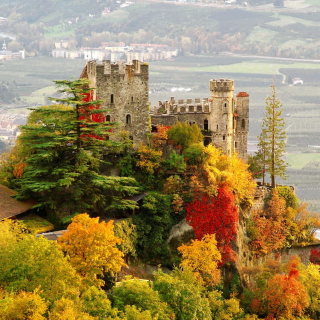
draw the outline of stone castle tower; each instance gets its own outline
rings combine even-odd
[[[105,116],[105,120],[118,123],[118,130],[123,129],[130,132],[131,138],[136,146],[142,143],[146,143],[151,130],[151,126],[161,125],[170,126],[178,122],[196,123],[202,131],[205,145],[212,144],[222,149],[226,154],[231,155],[236,152],[242,159],[247,160],[247,138],[249,126],[249,95],[245,92],[239,92],[234,100],[234,81],[228,79],[210,80],[210,98],[196,99],[176,100],[172,97],[169,101],[159,102],[158,107],[154,107],[154,112],[150,115],[148,95],[148,64],[134,60],[131,65],[127,65],[123,62],[112,64],[108,61],[103,61],[99,64],[95,61],[89,61],[81,74],[81,78],[86,78],[90,80],[90,84],[93,88],[93,99],[104,99],[103,106],[109,110]]]
[[[149,93],[148,79],[149,81],[148,64],[135,60],[129,66],[123,62],[119,62],[116,64],[111,64],[110,61],[102,61],[102,64],[95,61],[89,61],[81,74],[80,78],[87,78],[90,82],[90,86],[97,89],[93,89],[93,99],[99,99],[103,100],[102,107],[109,110],[105,115],[105,121],[110,122],[116,122],[118,125],[115,130],[125,130],[130,133],[130,137],[136,145],[147,142],[147,136],[150,132],[149,99],[148,93]]]
[[[249,125],[249,95],[245,92],[241,92],[237,94],[236,99],[234,99],[234,81],[221,79],[219,80],[210,80],[210,97],[208,98],[191,100],[193,99],[181,100],[176,101],[173,97],[168,101],[159,102],[159,106],[155,108],[152,117],[152,124],[155,125],[159,124],[163,125],[170,126],[179,121],[181,122],[196,123],[202,131],[204,138],[204,144],[207,145],[210,143],[220,148],[229,155],[236,153],[245,161],[247,157],[247,140]]]

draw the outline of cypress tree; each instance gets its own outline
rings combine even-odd
[[[259,151],[263,156],[265,164],[265,170],[270,174],[271,186],[273,189],[276,185],[276,177],[279,176],[285,179],[286,177],[286,170],[287,164],[283,158],[285,153],[286,138],[286,134],[284,129],[285,123],[284,119],[282,115],[283,110],[281,102],[277,98],[275,85],[271,85],[272,95],[266,98],[266,104],[265,115],[261,127],[262,131],[258,138],[258,143]]]

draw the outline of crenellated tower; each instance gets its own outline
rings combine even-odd
[[[210,105],[211,112],[209,118],[210,127],[212,132],[212,144],[218,147],[220,147],[229,155],[234,154],[234,135],[235,131],[234,124],[234,105],[235,103],[233,98],[234,86],[234,81],[229,79],[225,80],[221,79],[219,80],[210,80]]]
[[[179,99],[177,102],[172,96],[170,100],[159,102],[158,107],[155,107],[152,117],[152,124],[155,125],[159,124],[167,126],[171,126],[178,121],[190,123],[196,123],[202,131],[205,145],[211,144],[222,149],[226,154],[230,155],[237,153],[242,159],[247,160],[247,138],[249,130],[249,95],[245,92],[241,92],[237,94],[236,99],[234,99],[234,80],[225,79],[218,80],[210,80],[210,97],[201,99]]]
[[[89,61],[81,76],[89,79],[91,88],[97,88],[93,90],[93,99],[100,99],[104,101],[101,106],[109,110],[105,115],[105,121],[110,122],[116,122],[118,125],[115,130],[125,130],[130,132],[130,136],[136,146],[147,141],[147,137],[150,132],[149,99],[148,95],[149,91],[148,82],[149,78],[148,69],[148,64],[135,60],[130,64],[126,64],[122,61],[112,64],[108,60],[101,63],[94,61]]]

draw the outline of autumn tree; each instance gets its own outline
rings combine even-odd
[[[195,143],[203,142],[203,136],[199,127],[195,124],[191,124],[191,125],[185,122],[177,122],[177,123],[170,127],[170,128],[167,133],[168,137],[169,140],[173,140],[176,145],[181,145],[183,149],[184,149],[191,145]]]
[[[286,203],[284,199],[278,195],[278,189],[274,189],[270,200],[267,209],[263,211],[256,211],[253,216],[251,221],[248,222],[248,227],[247,229],[248,235],[252,240],[250,244],[252,250],[257,254],[265,254],[273,251],[278,250],[286,246],[286,238],[288,234],[288,231],[286,227]]]
[[[37,289],[33,292],[29,292],[21,291],[17,293],[11,292],[0,291],[0,296],[1,300],[0,307],[0,319],[8,319],[23,320],[27,319],[40,320],[46,320],[45,313],[47,312],[48,306],[44,299],[40,296]]]
[[[286,135],[284,126],[285,124],[282,114],[283,110],[281,102],[278,99],[276,95],[276,89],[275,85],[271,85],[272,93],[266,100],[266,106],[265,115],[261,127],[262,131],[258,139],[259,152],[264,155],[264,159],[266,166],[266,170],[270,175],[272,189],[276,186],[276,177],[279,176],[286,179],[286,174],[285,174],[287,165],[283,157],[285,153]]]
[[[296,319],[296,316],[302,316],[305,309],[309,306],[308,295],[306,289],[299,279],[299,272],[296,261],[292,261],[290,268],[287,274],[278,274],[276,275],[268,281],[264,294],[269,319],[282,317],[288,320],[292,319]]]
[[[78,294],[80,282],[80,280],[75,271],[56,243],[48,240],[42,237],[38,237],[31,235],[26,235],[15,242],[9,242],[1,247],[0,254],[1,263],[0,266],[0,286],[8,291],[18,292],[22,291],[29,292],[33,292],[39,287],[42,289],[37,293],[50,304],[62,297],[74,298]]]
[[[186,205],[186,219],[193,228],[195,232],[197,239],[202,240],[207,234],[214,235],[217,241],[217,245],[222,255],[222,263],[229,261],[233,261],[235,258],[231,243],[235,240],[237,229],[238,213],[238,209],[235,205],[234,196],[230,189],[226,186],[219,187],[217,196],[210,196],[205,193],[199,195],[191,202]]]
[[[154,274],[155,278],[154,283],[154,289],[159,292],[161,299],[169,305],[174,312],[177,320],[190,319],[212,319],[209,305],[209,301],[206,296],[206,292],[203,286],[194,275],[190,269],[183,270],[179,268],[176,268],[169,274],[159,271]]]
[[[154,319],[163,320],[169,320],[173,318],[171,316],[172,312],[167,303],[163,302],[160,297],[159,293],[153,289],[152,284],[147,281],[141,281],[140,279],[136,279],[126,278],[120,282],[117,286],[114,286],[110,293],[110,298],[112,302],[113,307],[117,308],[122,311],[125,311],[126,306],[130,306],[134,305],[139,307],[141,311],[149,311]]]
[[[136,192],[135,182],[133,178],[106,176],[100,174],[100,168],[103,163],[103,154],[110,150],[114,147],[114,143],[106,138],[111,134],[112,125],[101,120],[102,114],[104,110],[100,109],[98,100],[91,101],[88,80],[81,79],[72,81],[55,81],[63,98],[53,98],[57,104],[37,108],[30,114],[27,124],[21,127],[21,134],[19,139],[28,152],[28,156],[26,160],[26,166],[20,179],[18,191],[20,199],[33,198],[39,201],[39,205],[50,211],[66,215],[76,212],[113,210],[120,208],[134,207],[135,203],[128,201],[122,201],[123,198]]]
[[[309,313],[312,317],[314,319],[319,319],[320,315],[320,266],[312,263],[311,263],[306,266],[302,266],[300,272],[301,277],[301,281],[305,287],[308,294],[310,303],[308,309]]]
[[[217,242],[214,234],[207,234],[200,240],[192,240],[190,245],[185,244],[177,248],[182,255],[182,261],[180,265],[183,269],[187,270],[190,269],[194,274],[199,281],[202,281],[208,285],[217,285],[220,281],[220,270],[218,269],[218,265],[221,260],[221,255],[217,247]]]
[[[114,235],[113,226],[113,221],[105,222],[103,221],[99,223],[99,218],[90,218],[88,214],[81,214],[76,216],[72,219],[72,223],[68,226],[67,230],[62,236],[58,238],[58,243],[62,249],[70,258],[70,262],[84,280],[87,283],[100,286],[105,282],[98,277],[103,276],[104,272],[111,272],[112,274],[119,271],[124,264],[123,257],[123,253],[115,246],[122,241]]]

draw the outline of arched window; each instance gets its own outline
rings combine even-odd
[[[226,138],[225,134],[224,136],[223,134],[223,140],[227,139]]]
[[[236,141],[235,142],[235,147],[236,149],[238,145]]]
[[[224,107],[227,108],[227,103],[224,103]]]
[[[114,94],[111,94],[110,97],[110,103],[112,103],[113,105],[114,101]]]
[[[134,98],[135,97],[131,96],[131,102],[134,102]]]
[[[204,130],[209,130],[208,121],[209,120],[204,120]]]
[[[241,126],[244,130],[246,125],[245,124],[245,119],[242,119],[241,124]]]
[[[107,115],[106,118],[107,119],[104,121],[109,122],[111,121],[111,119],[110,115]]]
[[[218,130],[219,129],[219,125],[218,124],[216,129]]]
[[[126,124],[131,124],[131,116],[132,115],[128,114],[126,116]]]

